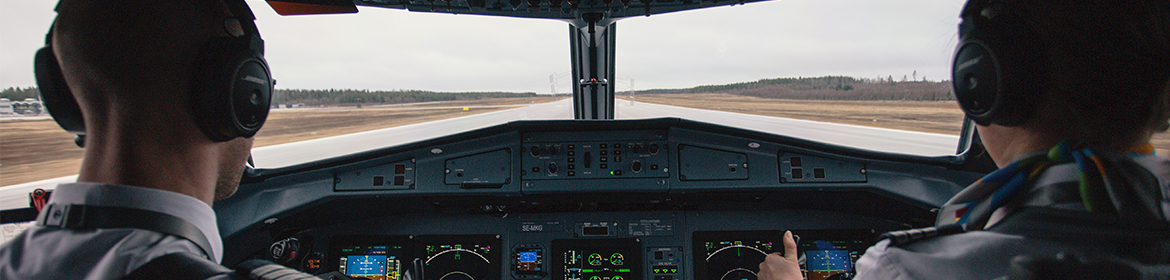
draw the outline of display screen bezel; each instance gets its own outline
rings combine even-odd
[[[485,256],[491,265],[489,265],[489,270],[483,273],[489,277],[476,280],[499,280],[503,277],[502,272],[503,261],[502,260],[502,255],[505,250],[502,245],[502,241],[499,235],[486,234],[488,235],[429,235],[415,236],[414,241],[414,255],[426,261],[427,256],[426,247],[429,245],[452,244],[472,244],[487,245],[493,248],[491,252]],[[425,277],[431,280],[432,274],[428,272]]]
[[[709,268],[706,259],[706,251],[704,243],[730,240],[745,241],[752,240],[769,241],[775,244],[770,252],[765,253],[783,252],[784,248],[782,240],[784,230],[753,230],[751,231],[694,231],[692,237],[694,280],[719,280],[708,278]],[[798,244],[798,253],[803,253],[800,244],[810,244],[818,240],[836,240],[859,241],[863,246],[862,251],[866,248],[873,245],[876,234],[873,229],[824,229],[808,230],[792,229],[793,234],[799,237]],[[752,270],[759,270],[755,266]],[[806,268],[802,265],[802,270]]]
[[[643,262],[643,249],[640,240],[636,238],[606,238],[604,239],[556,239],[552,241],[551,254],[547,258],[552,260],[550,269],[551,273],[551,279],[556,280],[561,280],[566,279],[565,262],[564,255],[570,250],[617,250],[622,253],[625,262],[631,265],[631,270],[627,277],[623,276],[624,280],[642,280],[644,263]]]
[[[356,236],[342,236],[331,238],[330,243],[329,252],[327,256],[327,271],[336,271],[348,275],[345,271],[340,271],[340,260],[342,249],[357,246],[386,246],[388,251],[386,256],[390,255],[390,249],[396,246],[402,246],[402,248],[397,256],[400,261],[401,267],[400,275],[405,272],[413,259],[413,245],[409,236],[388,236],[366,235],[360,235]]]

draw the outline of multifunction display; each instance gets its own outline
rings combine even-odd
[[[552,250],[556,260],[552,279],[557,280],[642,280],[641,264],[642,266],[641,245],[637,239],[626,238],[622,239],[565,239],[553,240]]]
[[[361,277],[373,280],[398,280],[408,273],[415,276],[410,279],[418,279],[435,280],[500,280],[501,249],[499,237],[495,235],[436,235],[429,236],[347,236],[334,239],[331,246],[332,269],[353,277]]]
[[[361,277],[373,280],[400,280],[404,271],[404,265],[409,265],[409,244],[406,238],[384,237],[351,237],[342,242],[334,242],[332,248],[334,256],[336,271],[351,277]]]
[[[758,267],[768,254],[784,251],[782,240],[783,231],[702,231],[694,233],[695,262],[696,280],[757,280]],[[806,280],[825,280],[835,275],[852,273],[854,264],[870,243],[874,236],[873,230],[792,230],[797,239],[798,259]]]
[[[416,248],[420,257],[424,257],[424,279],[429,280],[500,280],[501,241],[497,235],[467,235],[465,236],[421,236],[417,238]]]

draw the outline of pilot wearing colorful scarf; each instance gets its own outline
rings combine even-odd
[[[1100,0],[1028,0],[1022,1],[970,0],[961,14],[960,37],[952,68],[956,97],[967,116],[975,121],[978,135],[989,156],[1000,167],[957,194],[940,208],[935,227],[887,233],[857,261],[855,279],[996,279],[1010,274],[1014,257],[1018,271],[1032,260],[1058,259],[1078,264],[1104,260],[1122,265],[1108,269],[1111,277],[1170,277],[1144,267],[1166,268],[1170,258],[1170,159],[1155,155],[1150,140],[1154,133],[1165,131],[1170,113],[1170,2],[1159,0],[1104,1]],[[802,279],[791,234],[785,233],[785,254],[770,254],[760,268],[759,279]],[[1054,270],[1058,278],[1078,269]],[[1075,277],[1095,277],[1086,273]]]

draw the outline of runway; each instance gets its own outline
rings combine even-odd
[[[817,141],[846,146],[889,152],[929,156],[954,155],[959,138],[955,136],[791,119],[687,108],[621,100],[615,100],[615,115],[617,119],[634,119],[674,117]],[[572,98],[559,101],[532,105],[523,107],[468,116],[318,139],[256,148],[252,150],[257,168],[274,168],[309,162],[326,158],[420,141],[464,132],[518,120],[548,120],[573,118]],[[28,208],[28,193],[37,188],[53,189],[57,184],[76,181],[76,175],[29,183],[0,187],[0,209]]]

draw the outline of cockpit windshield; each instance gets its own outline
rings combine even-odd
[[[614,119],[675,117],[877,151],[925,156],[956,155],[963,118],[952,99],[949,71],[961,1],[903,1],[872,3],[865,1],[767,1],[621,19],[616,24],[616,80],[607,82],[615,89]],[[361,7],[358,14],[283,17],[263,8],[256,12],[278,83],[273,114],[257,139],[254,155],[257,168],[272,168],[433,138],[519,120],[574,119],[568,24],[558,20],[408,12],[400,10]]]
[[[785,0],[713,5],[706,8],[620,18],[615,21],[613,79],[600,82],[614,90],[613,119],[680,118],[854,148],[915,156],[947,156],[961,152],[960,135],[964,120],[953,99],[949,69],[962,0],[935,1]],[[519,120],[575,119],[573,91],[585,80],[574,81],[571,52],[573,26],[564,20],[472,15],[412,8],[408,11],[359,5],[357,14],[280,16],[263,1],[249,1],[266,44],[266,57],[277,81],[270,118],[257,136],[252,156],[256,168],[279,168],[440,137]],[[26,21],[47,25],[52,19],[51,5],[4,3],[4,46],[4,58],[2,119],[3,157],[1,186],[75,175],[82,153],[36,104],[38,96],[25,59],[42,45],[44,32],[24,29]],[[29,132],[52,136],[24,139]]]

